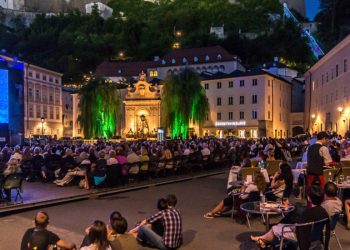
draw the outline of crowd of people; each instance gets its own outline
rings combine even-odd
[[[350,197],[345,191],[342,202],[333,195],[337,186],[331,182],[326,183],[323,174],[323,167],[333,165],[341,161],[350,160],[350,142],[344,138],[321,131],[318,135],[295,138],[281,139],[264,138],[260,139],[235,139],[199,138],[183,140],[153,141],[124,141],[116,143],[101,141],[93,145],[81,143],[71,144],[65,144],[58,142],[41,146],[6,147],[2,148],[0,156],[0,170],[5,177],[13,173],[22,173],[28,181],[54,182],[57,186],[64,186],[73,183],[87,189],[98,187],[102,183],[108,183],[108,177],[119,184],[125,184],[130,176],[136,175],[145,170],[145,166],[156,178],[162,171],[171,170],[175,171],[179,167],[177,163],[181,157],[193,158],[202,164],[206,161],[211,164],[218,162],[225,162],[232,166],[240,166],[237,176],[237,181],[243,183],[238,196],[229,189],[226,196],[211,210],[204,214],[204,218],[214,218],[222,215],[233,208],[238,211],[236,215],[237,222],[245,223],[245,212],[240,210],[240,205],[253,199],[259,200],[262,193],[267,200],[274,201],[280,199],[286,201],[293,195],[299,197],[298,189],[293,181],[292,168],[295,167],[296,159],[305,163],[307,174],[298,176],[305,179],[306,187],[306,195],[308,204],[306,210],[297,215],[291,216],[290,222],[282,219],[281,223],[301,223],[320,218],[326,214],[331,215],[336,210],[345,214],[347,228],[350,229],[350,200],[345,199]],[[181,218],[179,211],[173,208],[177,204],[168,197],[166,201],[166,209],[161,209],[157,214],[143,221],[128,233],[147,244],[160,249],[172,249],[181,244],[181,237],[168,239],[166,228],[162,239],[156,228],[146,226],[162,219],[163,226],[169,218],[180,222]],[[246,168],[255,167],[266,170],[270,161],[281,160],[278,171],[267,178],[261,173],[257,173],[253,181],[248,183],[243,180],[242,169]],[[275,239],[280,237],[280,228],[277,224],[266,235],[251,237],[260,246],[264,246]],[[95,221],[88,231],[96,229],[100,233],[94,233],[95,237],[106,231],[108,236],[103,239],[111,239],[108,227],[102,221]],[[181,231],[181,223],[172,221],[170,228]],[[107,174],[112,167],[119,166],[110,178]],[[298,233],[291,228],[291,237],[297,237]],[[95,249],[86,244],[83,249]],[[90,245],[97,240],[91,236]],[[319,209],[317,214],[312,212],[315,207]],[[345,211],[338,208],[344,204]],[[308,213],[321,216],[312,217]],[[303,181],[298,181],[298,185],[302,185]],[[5,191],[8,200],[10,194]],[[116,231],[111,222],[112,230]]]
[[[182,245],[182,219],[180,210],[176,208],[177,202],[177,196],[170,194],[165,198],[161,198],[158,202],[158,207],[159,211],[149,217],[144,219],[134,228],[128,231],[128,222],[119,211],[114,211],[110,214],[109,221],[109,225],[100,220],[96,220],[89,226],[85,229],[85,236],[79,248],[81,250],[139,250],[143,246],[152,247],[163,250],[176,249]],[[75,243],[64,241],[55,233],[47,229],[49,222],[49,215],[43,211],[39,211],[34,218],[34,227],[27,230],[22,238],[21,245],[21,250],[41,250],[52,249],[48,247],[68,249],[78,249]]]

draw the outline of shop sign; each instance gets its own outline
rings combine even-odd
[[[219,121],[215,122],[215,126],[217,127],[226,126],[244,126],[246,125],[246,121],[242,120],[243,121],[225,121],[223,122]]]

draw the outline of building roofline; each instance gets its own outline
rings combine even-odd
[[[345,38],[331,49],[331,50],[318,61],[309,69],[306,71],[304,75],[308,73],[308,72],[312,72],[316,70],[324,63],[335,54],[345,47],[345,46],[350,45],[350,35],[349,35]]]

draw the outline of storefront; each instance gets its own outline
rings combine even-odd
[[[256,126],[248,126],[245,120],[241,120],[239,121],[216,121],[213,127],[203,127],[203,135],[208,136],[214,136],[218,138],[224,138],[234,136],[242,138],[257,138],[258,136],[258,127]]]

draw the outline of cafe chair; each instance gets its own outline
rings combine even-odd
[[[23,175],[20,173],[15,173],[7,176],[4,181],[3,186],[2,188],[5,190],[9,190],[10,196],[13,189],[16,190],[15,202],[17,202],[18,197],[22,203],[23,202],[23,198],[20,193],[22,192]]]
[[[324,218],[324,219],[317,221],[300,224],[283,224],[282,227],[282,231],[279,245],[279,249],[282,250],[285,243],[286,242],[290,242],[295,244],[298,245],[299,243],[298,236],[296,241],[286,237],[285,234],[290,231],[286,230],[291,227],[295,227],[295,232],[299,228],[306,227],[310,227],[311,225],[311,231],[310,236],[320,234],[320,237],[316,239],[311,239],[310,246],[309,250],[310,249],[314,249],[313,246],[317,247],[320,243],[321,245],[320,240],[322,243],[324,232],[323,234],[323,229],[326,223],[329,223],[329,218]]]
[[[336,226],[338,222],[340,215],[340,213],[336,213],[338,214],[334,214],[331,218],[330,216],[330,228],[331,232],[330,235],[331,237],[335,237],[336,240],[340,250],[342,250],[342,246],[339,240],[339,239],[336,234],[335,229]]]

